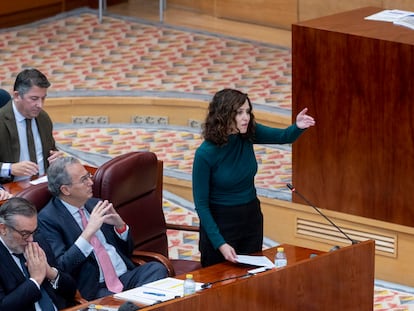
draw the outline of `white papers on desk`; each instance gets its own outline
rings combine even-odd
[[[398,25],[410,28],[410,29],[414,29],[414,12],[413,14],[407,15],[403,17],[402,17],[397,20],[393,22],[396,25]]]
[[[184,280],[173,278],[168,277],[168,278],[161,279],[130,290],[125,291],[120,293],[114,294],[114,297],[117,298],[129,301],[136,302],[147,305],[150,305],[183,296],[183,286]],[[201,290],[201,286],[203,283],[196,282],[196,291]]]
[[[408,15],[414,14],[414,12],[399,10],[384,10],[369,16],[365,17],[366,20],[382,21],[389,22],[393,22],[398,20],[398,19]]]
[[[256,266],[262,267],[271,268],[275,267],[273,262],[269,260],[266,256],[257,256],[241,255],[237,255],[237,261],[240,263]]]
[[[404,26],[409,28],[414,29],[414,12],[401,10],[384,10],[382,11],[364,18],[367,20],[383,21],[387,22],[391,22],[396,25]]]
[[[35,185],[42,183],[44,183],[48,181],[47,176],[48,175],[44,175],[44,176],[38,178],[30,181],[30,184]]]

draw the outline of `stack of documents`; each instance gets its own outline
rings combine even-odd
[[[133,289],[125,291],[120,293],[114,294],[114,297],[124,300],[140,303],[146,305],[150,305],[169,300],[183,296],[183,286],[184,280],[173,278],[168,277],[160,280],[155,281]],[[201,286],[203,283],[196,282],[196,291],[201,290]]]
[[[384,10],[369,16],[365,17],[366,20],[371,20],[380,21],[391,22],[396,25],[399,25],[414,29],[414,12],[399,10]]]

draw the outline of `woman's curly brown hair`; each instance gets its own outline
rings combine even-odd
[[[202,134],[205,140],[210,141],[220,146],[226,144],[228,141],[228,137],[233,129],[236,127],[236,123],[235,118],[238,110],[247,100],[250,110],[250,119],[247,131],[247,133],[242,135],[249,139],[253,139],[255,132],[255,119],[252,110],[253,108],[248,95],[237,90],[231,89],[223,89],[215,94],[208,108],[208,114],[202,126]]]

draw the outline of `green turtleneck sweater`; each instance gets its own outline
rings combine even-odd
[[[253,144],[280,144],[293,143],[300,135],[304,130],[299,129],[295,124],[285,129],[272,128],[257,123],[254,142],[244,138],[239,134],[234,134],[229,136],[228,143],[222,146],[218,146],[213,143],[208,141],[204,141],[195,152],[192,175],[192,184],[195,207],[201,223],[214,247],[217,248],[225,243],[219,229],[210,212],[209,205],[214,204],[229,206],[241,205],[253,201],[256,197],[256,190],[254,182],[258,167],[253,147]]]

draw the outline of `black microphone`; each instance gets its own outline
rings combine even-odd
[[[133,303],[129,301],[126,302],[119,307],[118,311],[135,311],[140,309],[140,307],[139,307]]]
[[[314,205],[307,200],[303,195],[296,190],[292,184],[288,183],[287,186],[292,192],[292,193],[296,193],[299,196],[310,206],[315,210],[322,216],[333,226],[349,240],[353,245],[359,243],[358,241],[354,240],[351,238],[339,227],[325,215]],[[336,250],[340,248],[339,246],[334,246],[331,250],[331,251]]]

